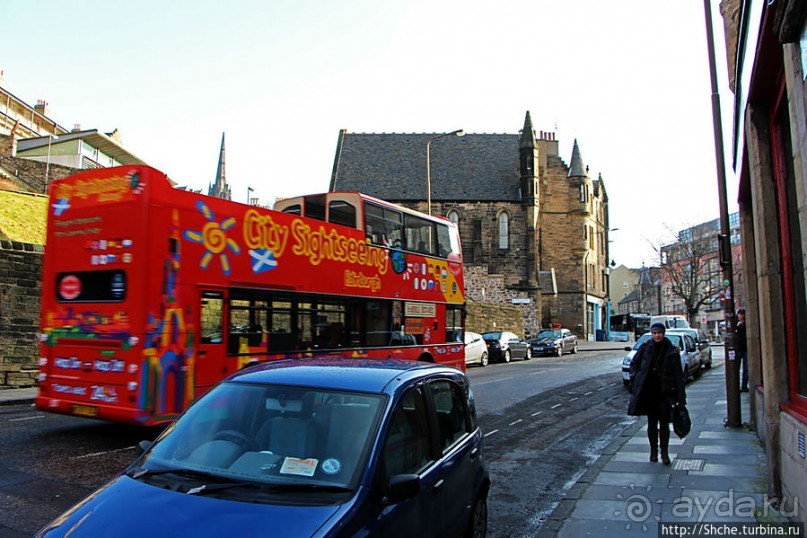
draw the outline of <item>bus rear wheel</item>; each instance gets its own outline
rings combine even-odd
[[[418,359],[419,362],[426,362],[433,363],[435,362],[433,356],[427,353],[423,353]]]

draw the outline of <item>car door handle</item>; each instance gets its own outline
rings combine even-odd
[[[434,492],[439,492],[442,487],[444,483],[444,481],[445,480],[441,479],[436,482],[432,489],[433,489]]]

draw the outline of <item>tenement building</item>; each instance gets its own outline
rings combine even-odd
[[[576,140],[568,166],[561,158],[554,133],[535,133],[529,111],[520,134],[464,134],[460,132],[408,134],[357,134],[340,131],[330,187],[330,191],[358,191],[424,212],[445,217],[458,224],[463,245],[467,300],[490,305],[513,305],[522,309],[526,336],[535,335],[540,328],[557,324],[575,331],[582,338],[594,339],[606,325],[607,283],[608,200],[602,178],[591,180]]]

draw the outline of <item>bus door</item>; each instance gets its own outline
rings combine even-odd
[[[226,361],[225,333],[226,313],[226,295],[224,290],[210,289],[201,289],[199,297],[199,341],[197,358],[194,370],[194,378],[195,396],[197,397],[211,386],[221,380],[229,373]]]

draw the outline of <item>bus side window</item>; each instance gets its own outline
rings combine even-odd
[[[326,221],[326,206],[325,195],[310,195],[305,197],[305,215],[306,217],[322,221]]]
[[[222,334],[223,318],[223,298],[221,293],[217,292],[203,292],[200,306],[201,328],[200,332],[201,336],[201,343],[206,344],[219,344],[223,342]]]
[[[451,238],[448,225],[438,224],[436,225],[437,231],[437,246],[438,244],[437,254],[439,257],[446,258],[451,251],[452,253]]]
[[[328,219],[331,223],[344,225],[352,228],[356,228],[356,208],[348,202],[340,200],[329,201],[328,215]]]

